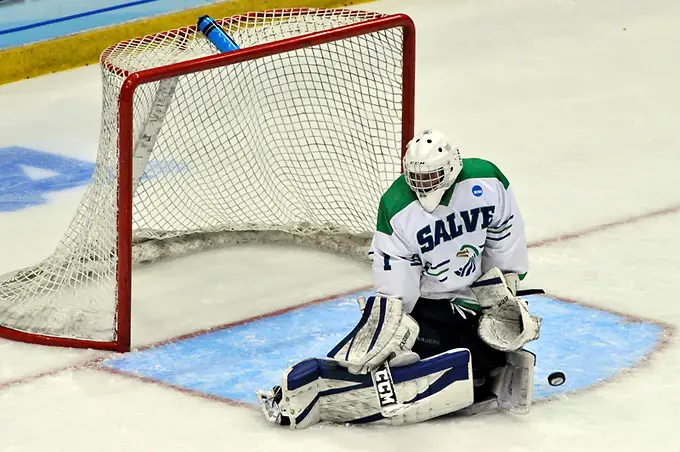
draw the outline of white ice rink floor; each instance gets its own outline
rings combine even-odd
[[[103,353],[49,348],[0,340],[0,451],[268,451],[640,451],[679,451],[680,353],[679,342],[680,194],[676,182],[680,168],[680,3],[675,0],[630,1],[540,0],[411,1],[390,0],[363,5],[363,9],[411,14],[418,33],[417,128],[435,127],[455,138],[466,156],[479,156],[496,162],[510,179],[522,209],[531,246],[528,287],[543,287],[554,296],[665,325],[665,339],[641,365],[593,388],[536,405],[530,415],[522,417],[500,414],[460,419],[449,419],[399,428],[319,426],[301,432],[269,427],[258,411],[112,373],[84,364]],[[369,271],[361,264],[316,252],[287,248],[252,246],[202,254],[154,266],[134,275],[133,345],[141,345],[370,285]],[[98,67],[88,67],[0,87],[0,148],[19,145],[94,161],[98,142],[101,88]],[[84,188],[55,193],[47,204],[0,215],[0,274],[32,264],[49,254],[67,225]],[[270,274],[268,285],[258,284],[247,267],[251,261]],[[175,275],[186,275],[189,285],[167,287]]]

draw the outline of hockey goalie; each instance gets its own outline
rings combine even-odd
[[[507,178],[493,163],[476,158],[462,159],[459,150],[440,132],[426,129],[409,142],[403,163],[404,172],[381,197],[371,251],[375,296],[358,300],[362,315],[358,325],[322,359],[309,358],[285,370],[280,386],[257,393],[263,412],[270,422],[301,429],[319,422],[410,424],[452,413],[470,414],[500,409],[527,413],[531,403],[535,358],[522,347],[539,336],[541,319],[529,312],[527,302],[516,294],[519,283],[528,270],[527,248],[522,219]]]

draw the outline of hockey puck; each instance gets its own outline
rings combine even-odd
[[[548,377],[548,383],[552,386],[559,386],[565,383],[566,379],[565,373],[561,372],[552,372]]]

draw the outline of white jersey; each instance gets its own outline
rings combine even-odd
[[[411,312],[419,297],[434,299],[456,299],[456,304],[479,310],[474,295],[469,287],[475,280],[492,267],[498,267],[505,273],[518,273],[522,279],[528,270],[528,255],[523,222],[508,180],[493,163],[480,159],[463,159],[463,167],[453,186],[446,191],[434,212],[428,212],[421,207],[414,192],[408,186],[402,174],[383,195],[380,202],[376,229],[371,249],[374,288],[378,293],[402,298],[407,312]]]

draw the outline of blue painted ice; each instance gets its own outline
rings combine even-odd
[[[255,403],[255,389],[269,388],[280,381],[281,376],[288,363],[310,357],[322,357],[353,328],[361,315],[354,299],[369,292],[332,300],[271,317],[162,346],[128,354],[104,362],[103,365],[125,372],[209,394],[242,402]],[[537,361],[534,396],[537,400],[558,394],[588,387],[634,365],[654,349],[661,337],[662,327],[647,323],[631,323],[628,319],[609,313],[560,301],[543,296],[529,296],[531,311],[544,318],[540,339],[526,347],[537,355]],[[550,387],[547,382],[547,375],[558,370],[566,374],[567,382],[559,387]]]
[[[45,195],[54,192],[71,188],[89,183],[95,164],[89,162],[19,146],[0,148],[0,212],[10,212],[46,203],[47,199]]]

